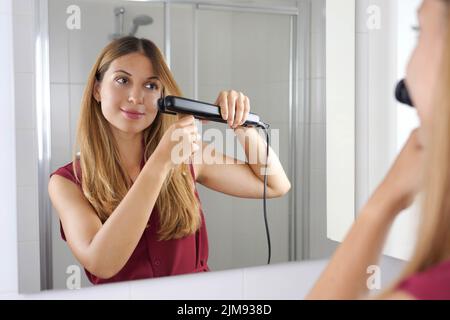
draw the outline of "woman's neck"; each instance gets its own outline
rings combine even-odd
[[[126,171],[132,171],[140,168],[143,152],[142,140],[143,136],[143,132],[137,133],[129,133],[121,132],[117,130],[113,130],[116,141],[118,146],[120,157]]]

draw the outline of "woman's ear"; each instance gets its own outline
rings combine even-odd
[[[94,97],[97,102],[100,102],[101,100],[100,90],[101,84],[97,81],[99,80],[96,80],[94,85],[93,94]]]

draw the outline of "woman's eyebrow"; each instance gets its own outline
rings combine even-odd
[[[133,75],[128,72],[124,70],[120,69],[115,71],[112,73],[116,73],[121,72],[126,74],[130,76],[131,76]],[[147,80],[154,79],[158,80],[160,79],[156,76],[151,76],[147,78]]]

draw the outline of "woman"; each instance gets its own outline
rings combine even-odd
[[[420,35],[417,46],[408,66],[406,81],[421,121],[421,126],[413,132],[388,174],[363,208],[351,230],[332,258],[329,264],[307,297],[311,299],[352,299],[364,297],[367,293],[366,283],[368,276],[366,272],[368,266],[376,264],[382,250],[386,236],[397,214],[411,205],[417,193],[423,189],[424,197],[419,235],[414,254],[399,279],[378,298],[389,299],[450,299],[450,150],[450,0],[424,0],[419,11]]]
[[[186,165],[195,154],[202,154],[204,147],[192,116],[180,117],[158,113],[157,100],[164,94],[181,96],[181,92],[164,60],[160,50],[149,40],[126,37],[114,41],[104,48],[93,67],[88,79],[83,98],[77,132],[77,140],[80,152],[79,159],[74,155],[73,161],[52,174],[48,187],[50,198],[60,218],[62,236],[79,262],[83,265],[90,280],[94,284],[204,271],[208,271],[208,242],[204,216],[195,186],[195,181],[220,192],[242,198],[262,198],[264,176],[260,174],[265,158],[252,164],[229,158],[208,146],[209,161]],[[250,110],[249,98],[239,92],[222,91],[216,101],[224,118],[243,144],[244,139],[263,151],[265,143],[254,128],[241,127]],[[281,197],[290,190],[290,183],[276,155],[270,150],[268,165],[267,198]],[[181,142],[184,152],[173,158],[172,151]]]

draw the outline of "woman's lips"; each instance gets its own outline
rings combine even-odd
[[[142,118],[145,114],[139,112],[126,110],[121,108],[122,113],[125,117],[129,119],[133,119],[133,120]]]

